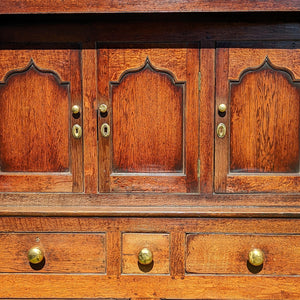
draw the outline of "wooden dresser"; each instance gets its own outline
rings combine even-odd
[[[156,0],[150,1],[118,0],[0,0],[0,251],[0,299],[239,299],[300,299],[300,8],[300,0]]]

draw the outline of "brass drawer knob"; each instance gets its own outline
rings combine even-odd
[[[43,261],[44,257],[44,253],[42,249],[38,247],[32,247],[28,252],[28,259],[30,263],[34,264],[38,264]]]
[[[100,113],[104,114],[105,113],[107,112],[108,108],[106,104],[101,104],[99,107]]]
[[[72,113],[76,115],[76,114],[80,113],[80,107],[77,105],[73,105],[72,108]]]
[[[223,113],[226,112],[227,108],[228,107],[224,104],[220,104],[218,108],[219,112]]]
[[[249,252],[248,256],[248,260],[251,265],[256,266],[261,266],[264,262],[264,254],[262,250],[258,249],[253,249]]]
[[[138,259],[139,263],[143,265],[147,265],[151,264],[153,260],[153,256],[151,251],[149,249],[145,248],[144,248],[139,252]]]

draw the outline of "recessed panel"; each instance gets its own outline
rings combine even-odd
[[[68,86],[60,84],[58,79],[54,74],[47,72],[40,72],[33,63],[28,68],[22,72],[12,73],[6,80],[5,84],[0,84],[0,99],[2,115],[0,119],[0,126],[1,130],[0,139],[0,166],[2,172],[69,172],[69,101]]]
[[[267,61],[262,68],[256,71],[245,74],[239,83],[231,83],[231,99],[230,106],[231,120],[230,127],[231,131],[230,142],[230,168],[231,172],[249,172],[262,173],[266,172],[277,173],[294,173],[299,172],[299,135],[300,131],[299,122],[300,84],[293,83],[291,77],[287,72],[274,70]]]
[[[114,172],[183,172],[183,120],[184,84],[175,84],[173,77],[165,72],[159,72],[152,67],[148,60],[142,69],[125,73],[119,83],[113,83],[111,88],[113,123],[113,166],[112,168]]]

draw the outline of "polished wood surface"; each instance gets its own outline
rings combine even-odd
[[[162,234],[140,233],[124,233],[122,236],[122,274],[169,274],[170,270],[169,262],[170,260],[170,238],[169,234]],[[146,248],[152,252],[153,262],[148,265],[141,265],[138,261],[138,256],[140,251],[145,248]]]
[[[138,2],[131,0],[124,1],[120,0],[115,1],[111,0],[107,0],[99,2],[94,0],[90,1],[79,0],[75,2],[68,0],[63,3],[57,0],[38,1],[31,0],[24,2],[20,2],[16,0],[2,0],[0,7],[0,13],[4,14],[21,13],[106,13],[139,12],[209,12],[222,11],[226,12],[235,11],[241,12],[242,11],[300,11],[300,6],[298,0],[289,0],[282,2],[271,0],[265,0],[257,2],[238,0],[239,1],[229,0],[180,0],[173,1],[169,0]]]
[[[125,191],[140,192],[198,192],[197,168],[198,151],[198,129],[199,115],[198,92],[199,52],[197,44],[177,45],[179,44],[121,45],[112,44],[104,46],[98,50],[98,89],[100,98],[99,104],[105,104],[109,107],[106,115],[99,114],[98,130],[99,148],[99,168],[100,192],[114,191],[119,192]],[[105,123],[111,127],[111,135],[103,138],[100,128]]]
[[[216,137],[216,173],[215,182],[217,192],[282,192],[299,193],[300,189],[299,164],[299,100],[298,67],[290,62],[298,59],[298,50],[292,52],[288,43],[272,43],[270,51],[267,44],[255,43],[227,44],[231,46],[245,48],[218,48],[217,89],[216,100],[217,108],[222,102],[230,108],[223,116],[216,109],[216,126],[222,122],[228,129],[227,135],[223,139]],[[257,57],[263,60],[258,65]],[[271,60],[275,60],[276,66]]]
[[[205,274],[209,273],[222,274],[245,274],[276,275],[293,275],[298,274],[298,264],[300,252],[299,244],[300,246],[299,236],[289,235],[275,235],[245,234],[241,235],[219,234],[189,234],[187,237],[187,246],[186,269],[187,273],[196,273]],[[253,248],[258,248],[264,253],[265,259],[263,265],[256,267],[250,265],[248,259],[248,254]]]
[[[199,292],[207,297],[236,299],[249,297],[261,299],[280,299],[283,292],[286,299],[297,299],[300,293],[299,288],[299,277],[297,273],[297,256],[299,248],[298,238],[300,233],[299,219],[257,218],[165,218],[118,218],[108,217],[104,218],[70,217],[24,217],[1,217],[0,222],[0,231],[7,236],[27,235],[36,238],[32,231],[45,232],[39,236],[42,242],[44,235],[50,237],[64,235],[71,236],[65,242],[58,243],[58,248],[63,244],[67,249],[74,246],[74,253],[82,253],[84,236],[94,245],[92,253],[96,253],[103,245],[99,239],[103,235],[99,234],[100,229],[107,237],[107,263],[110,269],[109,274],[46,274],[41,270],[33,271],[29,274],[1,273],[0,278],[7,283],[0,290],[1,297],[19,298],[25,289],[28,298],[39,297],[50,297],[87,298],[96,297],[100,298],[113,297],[117,298],[137,296],[165,298],[181,297],[185,299],[199,298]],[[237,270],[238,266],[230,265],[227,260],[225,264],[218,264],[206,269],[206,274],[189,274],[181,270],[186,270],[184,253],[186,252],[188,262],[192,250],[195,257],[201,256],[200,260],[212,258],[212,262],[218,262],[222,254],[230,260],[228,252],[223,249],[232,246],[231,253],[245,269],[249,245],[254,247],[255,243],[265,250],[266,260],[264,267],[282,276],[269,276],[262,270],[256,274],[247,271],[247,276],[239,274],[216,276],[215,272],[227,266],[226,272],[230,270]],[[122,274],[123,270],[120,263],[126,253],[130,262],[132,257],[135,263],[130,264],[131,268],[137,268],[137,255],[140,250],[138,246],[143,246],[148,242],[148,247],[153,249],[153,260],[157,249],[161,254],[158,263],[166,263],[165,259],[169,259],[170,267],[170,274],[160,275],[145,271],[138,274]],[[188,240],[190,235],[198,237],[207,237],[207,243],[198,243],[194,250]],[[292,247],[279,247],[285,237],[289,237],[283,245],[294,245],[294,253],[285,259],[292,259],[285,264],[282,254],[292,252]],[[198,246],[204,247],[211,245],[208,256],[199,250]],[[92,265],[81,263],[68,268],[84,268]],[[295,274],[283,275],[288,269],[289,263]],[[48,255],[55,259],[55,248]],[[258,281],[260,287],[259,294],[256,289]],[[38,288],[31,288],[34,281]],[[241,250],[246,251],[245,257],[241,254]],[[71,242],[74,238],[80,245]],[[45,252],[47,257],[47,247],[45,242]],[[274,241],[277,247],[271,247]],[[127,235],[128,241],[123,242]],[[202,264],[196,263],[197,268]],[[60,234],[53,234],[59,230]],[[220,255],[213,255],[217,251]]]
[[[13,192],[63,192],[82,191],[82,139],[75,141],[71,134],[71,125],[76,124],[81,124],[81,117],[74,119],[71,113],[71,107],[74,103],[81,105],[80,69],[79,60],[79,52],[75,50],[65,50],[61,49],[51,51],[34,49],[35,50],[1,50],[1,64],[0,71],[2,80],[0,86],[1,107],[4,115],[1,119],[1,140],[0,145],[1,153],[0,157],[1,163],[0,185],[2,191]]]
[[[35,273],[39,272],[56,273],[105,273],[106,266],[105,261],[106,254],[105,251],[105,235],[95,233],[91,234],[73,233],[53,233],[35,232],[33,233],[18,233],[0,234],[0,239],[2,246],[0,252],[1,253],[0,266],[1,272],[16,273]],[[27,256],[29,249],[35,246],[40,247],[44,253],[45,261],[35,265],[29,263]]]
[[[0,151],[0,157],[9,158],[14,169],[0,173],[0,243],[0,299],[232,299],[300,299],[299,262],[300,211],[299,200],[299,128],[300,30],[298,1],[193,1],[69,1],[4,1],[0,2],[0,100],[3,111],[0,137],[11,150]],[[30,265],[27,256],[28,249],[40,246],[46,257],[42,264]],[[253,267],[248,261],[248,252],[259,247],[264,253],[265,261],[261,267]],[[144,247],[153,253],[153,262],[146,266],[138,262],[138,254]],[[46,159],[21,160],[22,150],[31,145],[32,153],[45,154]],[[19,128],[25,121],[32,135],[24,147],[18,141],[23,135]],[[42,138],[39,124],[57,126],[58,133]],[[38,118],[23,119],[19,107],[22,100]],[[75,123],[83,127],[82,139],[73,139],[71,130]],[[224,139],[218,138],[216,132],[219,122],[228,126]],[[104,122],[111,126],[110,137],[103,137],[100,130]],[[219,113],[218,108],[222,103],[227,105],[226,113]],[[80,114],[72,114],[72,105],[80,106]],[[107,104],[107,114],[99,111],[100,104]],[[56,116],[52,104],[60,109]],[[54,158],[57,152],[64,160]],[[22,85],[22,92],[15,88]]]

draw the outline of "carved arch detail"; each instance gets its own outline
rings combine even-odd
[[[287,68],[278,66],[272,63],[269,57],[267,56],[266,56],[263,62],[259,66],[246,68],[246,69],[241,72],[238,77],[238,80],[230,80],[230,83],[240,83],[246,75],[252,72],[254,72],[262,70],[266,68],[268,68],[274,71],[280,72],[284,73],[289,76],[290,82],[299,83],[300,83],[300,80],[296,79],[293,72]]]
[[[28,64],[23,68],[19,68],[8,71],[3,78],[3,79],[4,80],[0,81],[0,85],[3,84],[7,83],[11,77],[28,71],[31,69],[33,69],[37,72],[43,73],[46,74],[51,74],[56,80],[59,85],[62,85],[69,84],[69,81],[63,81],[58,73],[52,70],[44,69],[36,65],[36,64],[33,58],[31,58]]]

